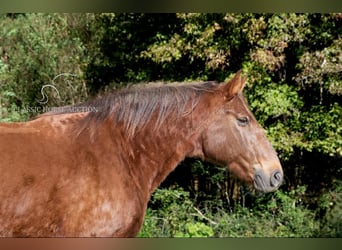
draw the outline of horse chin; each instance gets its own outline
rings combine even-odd
[[[245,169],[249,169],[249,165],[247,164],[242,166],[241,164],[237,164],[236,162],[231,162],[233,163],[228,164],[230,171],[234,173],[240,180],[249,185],[252,186],[258,191],[265,193],[273,192],[277,190],[281,184],[283,179],[283,175],[282,172],[278,171],[273,171],[273,173],[271,173],[271,177],[263,171],[261,170],[256,170],[255,173],[251,174],[247,174],[247,173],[241,170]]]

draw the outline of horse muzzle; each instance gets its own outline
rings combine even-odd
[[[254,187],[258,190],[267,193],[267,192],[271,192],[277,190],[283,181],[283,172],[279,170],[276,170],[272,171],[270,175],[266,173],[262,170],[257,170],[255,171],[254,180]]]

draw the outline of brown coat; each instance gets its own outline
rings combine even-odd
[[[150,195],[174,168],[187,157],[195,157],[225,165],[241,179],[262,191],[268,192],[277,189],[281,183],[283,175],[279,159],[248,107],[242,95],[242,91],[246,79],[237,74],[228,84],[208,82],[192,84],[147,86],[121,90],[81,105],[66,107],[65,111],[45,114],[32,121],[21,123],[0,123],[0,236],[72,236],[105,236],[128,237],[135,236],[140,230]],[[86,112],[85,107],[91,107],[94,112]]]

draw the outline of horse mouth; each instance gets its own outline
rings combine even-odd
[[[261,171],[257,171],[255,174],[253,182],[255,189],[266,193],[268,192],[272,192],[278,189],[281,184],[283,180],[283,173],[280,171],[277,170],[273,172],[272,173],[270,177],[263,172]]]

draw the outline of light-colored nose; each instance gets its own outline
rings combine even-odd
[[[275,187],[279,187],[283,180],[283,176],[282,172],[281,172],[277,170],[273,172],[271,176],[271,180],[270,182],[271,186]]]
[[[271,192],[276,190],[281,184],[283,180],[283,174],[281,171],[277,170],[273,171],[270,176],[267,174],[262,170],[257,170],[255,171],[254,182],[254,187],[258,190],[264,192]]]

